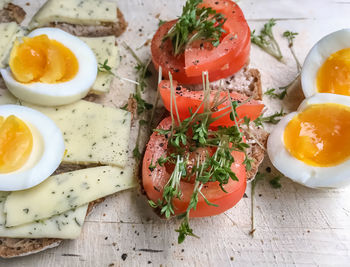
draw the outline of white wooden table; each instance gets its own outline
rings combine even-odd
[[[247,198],[243,198],[234,208],[218,216],[191,220],[195,232],[201,239],[189,238],[181,245],[177,245],[177,235],[174,231],[179,222],[160,220],[147,205],[145,198],[136,190],[127,191],[108,199],[94,210],[85,223],[83,232],[79,239],[65,242],[60,246],[32,256],[7,260],[0,260],[0,266],[160,266],[275,266],[350,266],[350,189],[330,190],[313,190],[294,183],[286,178],[281,178],[282,189],[272,189],[267,180],[261,182],[256,186],[255,217],[256,229],[254,237],[249,234],[251,226],[250,222],[251,206],[250,185],[247,189]],[[350,1],[283,0],[240,0],[239,4],[243,10],[251,28],[259,29],[270,17],[278,20],[275,28],[285,59],[285,63],[280,63],[253,46],[251,54],[251,65],[261,70],[264,89],[284,85],[294,78],[296,71],[296,66],[287,47],[287,42],[280,37],[285,29],[299,32],[295,44],[296,52],[301,62],[315,42],[327,33],[342,28],[350,27]],[[174,18],[180,14],[183,1],[119,0],[120,7],[129,23],[129,28],[119,41],[126,41],[135,49],[143,45],[152,35],[158,24],[157,13],[164,20]],[[133,89],[132,85],[115,81],[116,91],[109,96],[112,100],[111,104],[118,106],[125,102],[127,96]],[[121,49],[123,58],[119,74],[132,79],[134,62],[125,50]],[[299,88],[295,88],[283,102],[287,110],[295,109],[302,96]],[[30,16],[40,5],[42,1],[30,1],[30,6],[24,6]],[[144,60],[149,56],[149,46],[144,46],[137,51]],[[280,102],[276,100],[268,104],[272,107],[268,112],[280,109]],[[24,4],[30,0],[14,2]],[[271,165],[266,161],[265,166]]]

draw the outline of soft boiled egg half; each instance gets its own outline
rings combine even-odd
[[[96,79],[97,73],[97,62],[94,54],[90,48],[81,40],[74,36],[62,30],[54,28],[41,28],[31,32],[28,36],[16,41],[11,51],[9,62],[10,67],[1,71],[2,76],[9,90],[18,98],[34,104],[49,106],[54,106],[68,104],[76,101],[86,96]]]
[[[316,43],[307,56],[304,63],[301,76],[302,89],[306,98],[318,93],[330,93],[350,96],[350,29],[344,29],[332,33],[326,36]]]
[[[269,137],[267,147],[267,151],[273,165],[282,173],[296,182],[315,188],[334,188],[344,186],[350,184],[350,97],[335,94],[325,93],[319,93],[303,101],[296,112],[291,113],[284,117],[277,125]]]
[[[51,119],[39,112],[30,108],[17,105],[0,105],[0,191],[11,191],[27,189],[40,183],[51,175],[57,168],[61,162],[64,155],[65,148],[62,133]]]

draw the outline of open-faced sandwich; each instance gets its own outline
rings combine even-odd
[[[63,239],[74,239],[79,237],[85,218],[95,204],[103,201],[104,197],[138,185],[134,179],[134,169],[128,162],[128,147],[130,132],[131,114],[127,111],[83,100],[88,94],[108,94],[114,74],[119,62],[119,56],[115,37],[124,29],[115,27],[126,26],[115,3],[95,0],[85,1],[47,1],[30,24],[37,29],[30,31],[14,22],[0,23],[0,42],[1,77],[5,83],[0,92],[0,257],[6,258],[31,254],[60,244]],[[37,28],[43,26],[59,26],[73,29],[73,33],[81,32],[85,37],[79,38],[58,28]],[[0,1],[6,11],[10,5]],[[102,28],[106,31],[96,34]]]
[[[178,230],[180,243],[188,235],[195,235],[189,224],[189,218],[217,215],[232,207],[242,198],[246,188],[247,180],[253,179],[264,156],[267,134],[263,129],[254,126],[249,122],[258,118],[263,110],[260,76],[258,70],[248,68],[250,47],[250,29],[239,6],[231,0],[188,0],[183,8],[183,12],[178,19],[163,23],[153,37],[151,48],[153,64],[167,80],[162,80],[157,87],[169,116],[163,119],[150,137],[143,160],[142,173],[142,184],[151,206],[167,218],[178,216],[183,220]]]

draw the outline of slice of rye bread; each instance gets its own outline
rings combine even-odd
[[[246,66],[238,72],[230,77],[211,83],[211,88],[216,89],[220,89],[232,91],[240,93],[252,98],[252,99],[261,101],[263,93],[262,92],[261,76],[258,69],[251,69]],[[268,134],[262,127],[257,127],[251,122],[249,126],[244,133],[247,140],[247,142],[250,146],[247,150],[247,154],[250,159],[252,159],[251,165],[251,169],[247,173],[247,180],[250,181],[254,179],[258,171],[258,169],[264,158],[265,153]]]
[[[64,240],[56,238],[39,238],[35,239],[21,238],[4,238],[0,237],[0,258],[10,258],[22,256],[25,256],[43,251],[44,250],[58,246]],[[54,172],[54,175],[75,170],[99,166],[97,165],[88,165],[90,166],[83,165],[65,164],[61,164],[59,168]],[[100,198],[100,199],[90,202],[88,208],[86,216],[88,216],[96,205],[104,201],[105,198]]]
[[[117,37],[121,35],[126,29],[128,24],[125,19],[122,12],[117,7],[117,15],[118,21],[115,23],[105,23],[101,25],[87,25],[73,24],[62,22],[52,22],[46,26],[59,28],[76,36],[93,37],[99,37],[111,35],[115,35]]]
[[[19,6],[9,3],[1,10],[0,11],[0,23],[11,22],[16,22],[19,24],[23,21],[26,15],[26,12]]]
[[[47,249],[56,247],[62,243],[63,239],[53,238],[27,239],[29,238],[0,238],[0,258],[11,258],[16,257],[25,256],[37,253]],[[104,201],[104,198],[102,198],[89,203],[89,204],[86,216],[88,216],[96,205]]]

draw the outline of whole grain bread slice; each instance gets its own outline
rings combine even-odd
[[[121,35],[126,29],[128,24],[125,19],[123,14],[118,7],[117,10],[117,17],[118,19],[116,23],[104,23],[100,25],[90,25],[74,24],[62,22],[51,22],[46,26],[59,28],[76,36],[91,37],[99,37],[103,36],[114,35],[117,37]]]
[[[26,12],[19,6],[9,3],[1,10],[0,11],[0,23],[11,22],[16,22],[19,24],[23,21],[26,15]]]
[[[25,256],[37,253],[47,249],[56,247],[60,245],[63,240],[64,239],[50,238],[31,239],[25,238],[0,238],[0,258],[11,258],[16,257]],[[89,203],[86,217],[88,216],[96,205],[104,201],[104,198],[102,198]]]
[[[217,89],[222,89],[237,92],[245,95],[255,100],[262,100],[262,91],[261,76],[259,70],[246,66],[238,72],[230,77],[212,83],[212,88]],[[247,180],[250,181],[254,179],[258,171],[258,169],[263,160],[265,155],[268,133],[261,127],[255,126],[255,123],[250,123],[249,127],[245,128],[244,134],[246,138],[247,142],[250,146],[247,150],[247,154],[251,160],[251,169],[247,171]]]
[[[22,238],[8,238],[0,237],[0,258],[10,258],[22,256],[26,256],[32,254],[37,253],[50,248],[57,247],[64,239],[52,238],[38,238],[34,239]],[[79,165],[67,164],[61,164],[54,174],[58,174],[85,168],[88,166]],[[105,198],[101,198],[89,203],[86,216],[88,216],[96,205],[104,201]]]

